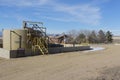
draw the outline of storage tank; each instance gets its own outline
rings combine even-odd
[[[9,50],[17,50],[18,48],[22,48],[26,49],[27,47],[26,48],[27,44],[27,30],[21,29],[22,30],[19,29],[17,30],[3,30],[3,48]]]

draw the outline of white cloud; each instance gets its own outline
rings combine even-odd
[[[92,4],[96,5],[105,3],[110,1],[112,0],[92,0],[91,4]]]
[[[0,0],[0,5],[11,6],[24,6],[22,7],[29,6],[27,7],[37,6],[44,5],[50,2],[50,0]]]
[[[88,5],[85,4],[83,5],[73,6],[61,5],[57,5],[55,8],[55,10],[62,12],[64,12],[71,15],[73,17],[80,22],[84,23],[93,24],[93,25],[98,24],[100,19],[101,19],[100,10],[100,8],[92,6],[87,4]]]
[[[55,14],[58,13],[58,12],[67,16],[69,15],[70,18],[65,18],[60,16],[60,17],[58,16],[57,18],[53,16],[46,16],[46,19],[49,19],[59,21],[67,21],[72,22],[70,21],[75,21],[87,24],[95,25],[99,24],[101,17],[100,8],[92,5],[93,4],[88,4],[88,3],[80,5],[73,5],[71,6],[67,4],[63,4],[56,2],[52,0],[0,0],[0,5],[10,6],[14,6],[27,7],[35,7],[39,9],[42,6],[50,6],[49,9],[50,10],[50,9],[56,12]],[[97,1],[99,0],[95,0],[93,1]],[[48,12],[50,13],[52,12]]]
[[[59,17],[53,17],[43,16],[41,17],[47,19],[52,20],[65,22],[76,22],[77,20],[73,18],[65,18],[61,17],[63,18]]]

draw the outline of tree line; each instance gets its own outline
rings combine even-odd
[[[113,38],[112,32],[108,31],[106,32],[102,30],[96,31],[92,30],[94,31],[87,30],[75,31],[77,30],[72,30],[68,32],[67,33],[68,37],[66,41],[66,43],[72,43],[70,44],[76,43],[74,44],[87,43],[112,43],[113,41],[112,36]]]

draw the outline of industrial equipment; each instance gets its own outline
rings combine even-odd
[[[23,27],[26,31],[27,29],[27,47],[32,49],[34,52],[39,51],[43,54],[48,54],[48,41],[49,41],[47,36],[46,33],[46,29],[47,28],[43,27],[43,23],[41,22],[35,22],[27,21],[23,21]]]
[[[53,36],[54,37],[47,36],[46,32],[46,28],[44,26],[43,28],[43,23],[41,22],[35,22],[27,21],[23,21],[23,28],[21,29],[3,30],[3,47],[4,48],[0,49],[0,57],[9,58],[23,57],[26,56],[37,55],[42,54],[42,55],[50,53],[55,53],[66,52],[79,50],[83,50],[90,49],[90,47],[89,46],[77,47],[64,47],[65,39],[68,36],[64,35],[58,36],[57,37]]]
[[[46,29],[47,28],[43,27],[43,23],[41,22],[35,22],[27,21],[23,21],[23,29],[19,29],[7,30],[3,30],[3,48],[9,50],[22,50],[19,48],[25,49],[25,51],[33,51],[31,52],[36,54],[37,53],[41,54],[39,53],[44,54],[48,54],[48,48],[49,38],[46,34]]]

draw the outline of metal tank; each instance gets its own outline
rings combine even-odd
[[[27,30],[22,29],[19,29],[15,30],[3,30],[3,48],[9,50],[17,50],[18,48],[22,48],[27,49]]]

